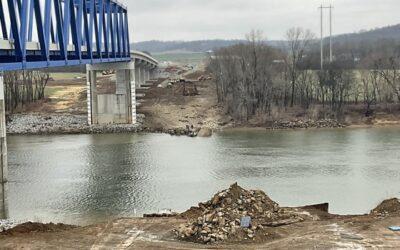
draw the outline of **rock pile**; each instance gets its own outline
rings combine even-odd
[[[396,198],[392,198],[384,201],[374,209],[371,212],[372,215],[381,216],[385,217],[386,216],[392,215],[396,215],[400,214],[400,200]]]
[[[125,124],[96,125],[90,126],[87,123],[87,115],[71,115],[67,114],[47,115],[25,114],[10,115],[7,124],[7,134],[33,134],[37,135],[50,134],[90,134],[113,133],[134,133],[142,131],[141,124],[143,121],[143,117],[138,114],[138,123],[133,125]]]
[[[205,203],[200,203],[198,207],[194,207],[180,215],[188,219],[188,223],[181,225],[175,232],[180,239],[206,244],[227,241],[232,242],[246,240],[253,240],[257,237],[265,237],[267,234],[265,228],[290,224],[302,221],[300,214],[288,209],[280,208],[278,204],[270,199],[263,191],[257,190],[246,190],[234,183],[229,189],[219,192],[209,201]]]
[[[164,133],[169,134],[173,136],[180,136],[197,137],[199,130],[199,128],[196,128],[192,125],[186,125],[186,127],[175,128],[171,129],[159,128],[144,128],[143,132],[156,133]]]
[[[15,225],[15,223],[9,220],[0,220],[0,233],[3,233],[1,232],[6,231],[14,227]]]
[[[346,126],[342,124],[336,120],[330,119],[323,119],[321,120],[304,120],[284,121],[274,121],[272,125],[269,126],[270,129],[292,129],[311,128],[341,128]]]

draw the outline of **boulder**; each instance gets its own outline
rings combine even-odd
[[[203,128],[202,127],[198,133],[198,137],[211,137],[212,135],[212,130],[210,128],[204,127]]]

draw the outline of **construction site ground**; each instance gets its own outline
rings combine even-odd
[[[318,249],[363,249],[367,248],[378,249],[400,249],[400,232],[389,231],[388,227],[399,224],[400,216],[388,216],[380,218],[371,215],[359,216],[335,216],[315,211],[309,213],[319,218],[319,220],[303,222],[279,227],[271,228],[274,236],[260,243],[256,240],[225,244],[220,243],[211,245],[198,244],[179,240],[172,231],[181,225],[186,219],[174,218],[124,218],[97,225],[82,227],[68,227],[64,225],[54,225],[47,228],[43,226],[33,226],[24,230],[16,230],[0,236],[0,249],[182,249]]]

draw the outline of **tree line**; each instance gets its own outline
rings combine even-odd
[[[6,72],[4,75],[4,82],[5,104],[6,111],[13,113],[17,109],[26,106],[26,105],[45,98],[45,88],[50,78],[49,73],[42,71],[26,71],[16,71]]]
[[[276,110],[284,111],[294,107],[300,107],[305,111],[319,106],[324,116],[329,114],[333,118],[342,119],[346,107],[353,105],[362,105],[366,116],[373,115],[375,105],[381,104],[387,108],[400,103],[400,56],[396,53],[371,53],[363,62],[365,67],[354,67],[348,63],[348,59],[343,60],[338,56],[331,62],[325,64],[324,69],[315,69],[316,41],[314,34],[301,28],[292,28],[286,34],[285,49],[274,48],[265,43],[261,32],[253,31],[246,37],[248,42],[216,50],[209,60],[207,69],[213,74],[215,78],[218,101],[226,107],[228,113],[237,119],[248,120],[256,115],[261,115],[268,118],[273,117]]]

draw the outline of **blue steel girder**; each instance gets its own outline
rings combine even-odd
[[[14,70],[42,68],[95,63],[131,61],[130,52],[128,16],[127,7],[114,0],[1,0],[0,5],[0,70]]]

